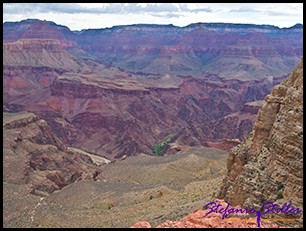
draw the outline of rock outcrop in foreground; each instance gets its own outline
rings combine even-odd
[[[209,209],[205,210],[197,209],[192,213],[182,219],[183,220],[175,221],[167,220],[163,223],[155,227],[158,228],[258,228],[257,224],[256,217],[251,217],[253,218],[248,217],[248,214],[236,214],[235,213],[236,217],[227,217],[222,220],[222,214],[213,212],[209,214],[206,214],[210,211]],[[272,222],[267,219],[262,219],[260,226],[262,228],[278,228],[282,226],[280,226]],[[131,226],[131,228],[150,228],[152,227],[150,223],[146,221],[140,221]],[[222,200],[217,200],[217,203],[220,203],[224,208],[228,205]],[[234,207],[238,209],[241,207]]]
[[[294,205],[302,207],[303,199],[303,58],[296,68],[295,68],[288,78],[274,88],[271,94],[267,95],[260,110],[252,132],[241,144],[233,148],[229,154],[228,163],[228,172],[221,189],[219,193],[219,197],[234,205],[238,204],[244,207],[258,207],[265,201],[292,201]]]

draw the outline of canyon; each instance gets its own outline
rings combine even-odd
[[[300,164],[302,149],[302,64],[286,79],[299,62],[303,52],[303,26],[299,23],[289,29],[266,25],[220,23],[195,23],[182,28],[171,25],[149,25],[143,24],[77,31],[72,31],[67,27],[48,21],[29,19],[18,22],[4,22],[3,27],[3,92],[4,174],[3,178],[4,194],[4,227],[130,227],[139,220],[150,221],[149,226],[186,225],[168,221],[181,219],[217,196],[240,206],[258,205],[264,200],[275,200],[282,195],[283,199],[293,198],[295,204],[300,205],[301,197],[302,168]],[[264,185],[271,178],[273,182],[267,189]],[[248,182],[249,178],[258,180]]]
[[[243,139],[251,130],[257,114],[258,106],[254,101],[261,102],[274,86],[287,76],[297,63],[302,53],[302,25],[298,24],[290,28],[280,28],[272,26],[240,24],[212,24],[206,23],[192,24],[182,28],[169,25],[135,25],[74,32],[65,27],[52,22],[30,19],[19,22],[7,22],[3,24],[4,35],[3,42],[4,68],[3,72],[4,90],[4,111],[10,112],[27,111],[37,114],[46,120],[59,138],[66,144],[113,160],[117,158],[143,153],[152,155],[152,146],[172,134],[176,138],[171,142],[180,145],[216,146],[228,150],[235,144],[225,140]]]

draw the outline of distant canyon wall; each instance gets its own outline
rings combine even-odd
[[[220,24],[198,23],[182,28],[171,25],[142,25],[120,26],[106,29],[86,30],[79,32],[70,31],[67,27],[58,25],[52,22],[30,19],[12,23],[4,23],[3,61],[4,111],[15,112],[23,110],[33,112],[46,120],[59,138],[66,144],[73,147],[83,147],[88,151],[112,158],[141,153],[152,154],[152,146],[171,134],[177,138],[172,141],[179,145],[200,145],[224,147],[222,141],[228,139],[243,139],[251,130],[259,108],[257,104],[270,92],[273,86],[281,81],[297,63],[302,53],[303,25],[296,25],[290,28],[243,24]],[[226,150],[233,141],[226,141]]]

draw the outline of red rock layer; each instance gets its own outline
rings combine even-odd
[[[222,214],[213,212],[207,215],[210,210],[209,209],[205,210],[197,209],[197,210],[178,221],[167,220],[163,223],[156,226],[156,228],[258,228],[256,217],[250,218],[248,213],[240,214],[235,214],[236,217],[226,217],[222,220]],[[276,228],[285,227],[276,224],[268,219],[261,219],[260,228]],[[139,221],[131,226],[131,228],[150,228],[152,227],[150,223],[146,221]],[[228,204],[221,200],[217,200],[216,202],[221,204],[225,208]],[[237,206],[235,208],[239,209],[241,207]]]

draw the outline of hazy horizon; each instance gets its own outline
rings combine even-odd
[[[71,31],[75,31],[78,32],[83,30],[108,29],[114,27],[126,26],[141,25],[150,25],[167,26],[171,26],[171,25],[175,27],[182,28],[187,27],[193,24],[234,24],[238,25],[239,24],[244,25],[249,25],[268,26],[274,26],[282,29],[283,28],[289,28],[299,24],[303,25],[303,23],[297,23],[293,25],[286,27],[280,27],[270,24],[263,24],[245,23],[240,23],[222,22],[199,22],[191,23],[185,26],[178,26],[171,24],[166,24],[140,23],[131,24],[119,25],[115,25],[110,27],[98,28],[85,28],[81,30],[73,30],[68,26],[62,23],[57,23],[51,20],[43,20],[35,18],[26,18],[28,19],[23,19],[19,21],[6,21],[2,23],[12,23],[19,22],[27,20],[38,20],[42,21],[53,22],[60,26],[64,26],[68,27]]]
[[[243,24],[272,25],[281,28],[286,28],[291,27],[298,23],[303,24],[303,3],[206,3],[3,3],[3,22],[14,22],[29,19],[37,19],[51,21],[57,24],[67,26],[70,30],[79,31],[85,29],[98,29],[109,28],[115,26],[141,24],[173,25],[179,27],[183,27],[195,23],[228,23]]]

